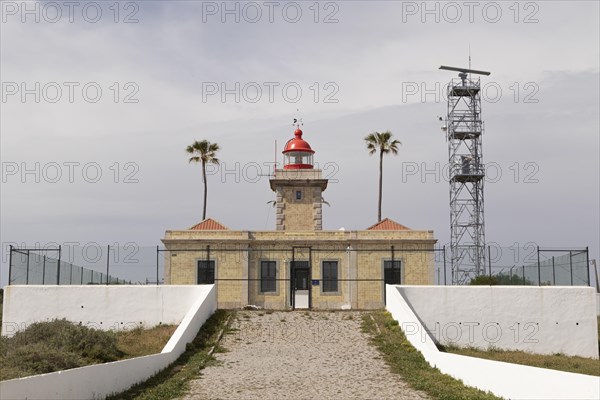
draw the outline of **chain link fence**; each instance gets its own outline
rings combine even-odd
[[[88,246],[59,246],[55,248],[16,248],[10,245],[10,250],[8,268],[9,272],[8,285],[78,285],[123,284],[156,284],[159,280],[155,263],[157,256],[157,249],[141,248],[133,245],[113,246],[86,245]]]
[[[229,249],[217,246],[206,246],[193,250],[168,250],[159,246],[153,247],[143,247],[131,242],[124,245],[105,246],[95,245],[47,248],[19,248],[10,246],[9,265],[9,285],[17,285],[161,284],[165,283],[165,263],[170,266],[176,258],[195,253],[194,263],[203,258],[209,260],[213,258],[240,265],[257,265],[266,260],[294,260],[295,248],[279,248]],[[404,248],[396,246],[384,246],[378,249],[340,248],[311,248],[311,269],[320,268],[319,283],[328,286],[327,291],[335,289],[333,281],[345,290],[372,287],[376,291],[384,283],[417,281],[413,270],[405,267],[410,263],[418,262],[433,270],[433,276],[426,277],[429,281],[424,283],[439,285],[452,285],[452,269],[450,263],[450,246],[440,246],[428,249]],[[522,246],[501,247],[493,245],[487,246],[487,266],[485,275],[494,278],[494,284],[507,285],[566,286],[590,286],[589,253],[587,248],[570,249],[540,248],[533,244]],[[265,280],[255,276],[226,276],[218,273],[213,277],[223,285],[239,286],[244,280],[249,290],[259,293],[264,291]],[[323,262],[338,261],[340,265],[356,264],[357,270],[350,279],[349,272],[339,271],[335,277],[331,276],[333,270],[323,270]],[[271,283],[282,290],[288,290],[289,275],[283,280],[276,271],[283,266],[278,263],[271,266],[275,272],[265,271]],[[176,278],[177,270],[168,270],[169,279]],[[374,264],[381,268],[380,273],[375,273]],[[374,252],[375,256],[366,257],[367,253]]]

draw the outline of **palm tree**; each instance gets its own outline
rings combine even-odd
[[[215,157],[218,150],[220,149],[218,143],[212,143],[206,140],[200,141],[193,141],[195,142],[186,148],[186,152],[195,155],[189,158],[189,162],[201,163],[202,169],[202,174],[204,186],[204,194],[203,213],[202,220],[206,219],[207,188],[206,167],[206,163],[219,164],[219,160]]]
[[[364,138],[370,155],[374,154],[379,149],[380,160],[379,167],[379,188],[378,211],[378,222],[381,221],[382,195],[382,184],[383,162],[384,154],[393,153],[391,154],[398,155],[398,146],[402,143],[398,140],[392,140],[392,134],[389,130],[381,133],[377,132],[373,132]]]

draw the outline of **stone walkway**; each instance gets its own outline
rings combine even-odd
[[[426,395],[408,388],[398,375],[391,372],[376,349],[368,343],[368,336],[361,331],[362,312],[282,312],[240,311],[230,327],[238,329],[223,337],[221,344],[229,352],[216,354],[219,365],[205,368],[200,379],[191,382],[191,389],[185,399],[390,399],[426,399]]]

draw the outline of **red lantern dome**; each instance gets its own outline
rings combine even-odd
[[[313,154],[315,153],[310,146],[309,143],[302,139],[302,131],[298,128],[294,133],[295,137],[287,142],[283,151],[284,157],[284,169],[313,169]]]

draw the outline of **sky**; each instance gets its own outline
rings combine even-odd
[[[600,10],[598,1],[471,2],[349,1],[325,2],[203,2],[199,1],[63,2],[1,2],[0,47],[0,139],[2,171],[1,218],[2,266],[0,284],[7,284],[8,246],[47,246],[74,244],[89,251],[90,246],[138,246],[150,254],[167,231],[188,228],[202,219],[201,167],[189,164],[185,148],[196,139],[219,143],[221,166],[208,169],[208,215],[234,230],[271,230],[276,226],[268,177],[284,143],[293,136],[292,118],[302,118],[304,135],[315,151],[315,161],[330,181],[324,196],[324,230],[363,229],[376,222],[378,159],[367,154],[363,138],[370,132],[390,130],[402,143],[399,154],[384,159],[383,215],[412,228],[432,230],[441,245],[449,242],[449,187],[444,169],[449,151],[438,117],[446,114],[445,86],[457,74],[437,69],[444,64],[490,71],[492,75],[482,77],[484,137],[486,240],[506,249],[590,247],[590,259],[599,259]]]

